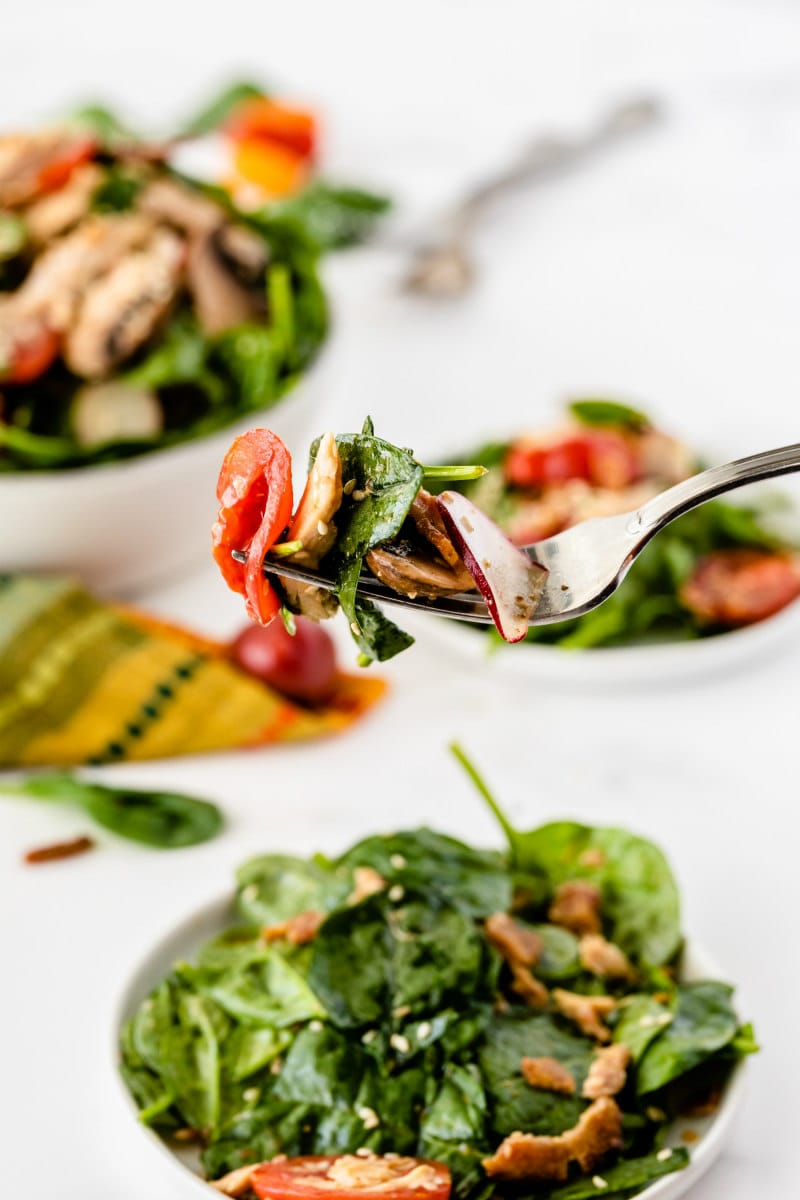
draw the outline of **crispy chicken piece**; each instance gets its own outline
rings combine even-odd
[[[217,1180],[211,1182],[211,1186],[225,1195],[236,1199],[248,1196],[251,1192],[251,1186],[252,1178],[258,1164],[253,1164],[236,1169]]]
[[[593,933],[599,933],[601,929],[600,912],[602,901],[602,893],[596,885],[587,880],[578,879],[566,881],[558,886],[548,912],[549,921],[565,928],[578,935]]]
[[[484,928],[488,939],[507,961],[514,961],[525,966],[534,966],[540,957],[545,945],[540,934],[523,926],[506,913],[498,912],[490,915],[485,921]]]
[[[607,1153],[622,1146],[622,1114],[614,1100],[606,1097],[597,1100],[584,1111],[575,1127],[557,1136],[545,1136],[515,1132],[506,1138],[491,1157],[482,1161],[488,1176],[512,1182],[554,1182],[566,1179],[570,1162],[576,1161],[584,1172],[592,1170]]]
[[[585,1035],[604,1043],[610,1041],[611,1037],[610,1031],[601,1019],[616,1008],[617,1001],[611,996],[589,996],[570,992],[556,987],[552,993],[552,997],[562,1015],[577,1025]]]
[[[581,1095],[585,1098],[593,1100],[606,1096],[614,1096],[620,1092],[625,1085],[627,1068],[631,1058],[630,1048],[622,1043],[616,1043],[597,1051],[583,1085]]]
[[[315,910],[306,910],[289,918],[281,923],[265,927],[262,931],[262,936],[266,942],[284,940],[293,945],[304,945],[313,940],[326,917],[325,913]]]
[[[173,178],[157,178],[148,184],[138,196],[136,204],[137,209],[156,221],[170,225],[182,232],[191,235],[205,235],[222,225],[226,219],[225,211],[217,203],[194,188],[188,186]]]
[[[509,962],[512,977],[511,988],[513,992],[525,1001],[530,1007],[543,1008],[547,1007],[549,1000],[549,992],[543,983],[535,977],[529,968],[516,961]]]
[[[172,305],[178,291],[185,254],[183,241],[167,229],[158,229],[142,248],[127,255],[102,278],[89,288],[77,312],[75,322],[65,335],[64,360],[75,373],[90,379],[101,377],[127,358],[152,335]]]
[[[73,150],[85,147],[87,138],[83,134],[62,130],[46,130],[33,133],[11,134],[0,138],[0,209],[24,205],[43,192],[43,177],[47,175],[49,167],[56,162],[68,161]]]
[[[597,933],[590,933],[582,936],[579,943],[579,954],[581,965],[592,974],[604,978],[630,979],[636,974],[628,958],[620,948]]]
[[[34,202],[24,212],[25,225],[33,241],[41,246],[66,233],[89,213],[93,195],[103,178],[102,168],[92,162],[75,170],[66,185]]]
[[[572,1095],[576,1090],[576,1083],[568,1069],[555,1059],[547,1056],[541,1057],[526,1057],[522,1058],[520,1068],[524,1079],[531,1086],[561,1094]]]
[[[287,536],[288,541],[302,541],[304,547],[293,556],[291,560],[301,566],[316,567],[335,542],[337,531],[334,518],[341,506],[343,495],[341,459],[333,433],[326,433],[321,439],[317,454]],[[291,607],[311,619],[318,621],[334,615],[338,606],[336,598],[322,588],[282,578],[281,584]]]
[[[348,905],[356,905],[369,896],[385,890],[387,883],[377,870],[368,866],[357,866],[354,870],[354,887],[347,899]]]

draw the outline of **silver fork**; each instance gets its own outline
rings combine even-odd
[[[528,624],[535,625],[554,623],[577,617],[597,607],[617,589],[637,556],[658,532],[681,515],[715,497],[745,485],[800,471],[800,442],[710,468],[662,492],[632,512],[614,516],[589,519],[553,537],[522,548],[532,560],[547,568],[548,573],[539,603]],[[369,574],[362,574],[358,589],[360,596],[383,603],[475,623],[492,624],[492,617],[477,593],[464,593],[433,599],[398,595]],[[327,591],[336,589],[333,576],[291,566],[291,559],[268,560],[263,563],[264,572],[313,584]],[[234,550],[233,558],[246,563],[246,554]]]

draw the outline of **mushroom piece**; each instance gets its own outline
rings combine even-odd
[[[292,561],[302,566],[316,567],[334,543],[337,531],[333,519],[341,506],[343,494],[341,460],[333,433],[326,433],[321,439],[305,488],[288,533],[287,541],[301,541],[304,547],[292,557]],[[315,621],[326,619],[334,615],[339,605],[335,595],[313,585],[282,578],[281,583],[290,607]]]
[[[448,565],[455,568],[460,564],[460,557],[448,534],[435,497],[421,487],[409,510],[409,515],[421,537],[431,544]]]
[[[365,561],[372,572],[379,580],[398,593],[412,597],[420,596],[432,598],[474,590],[475,585],[472,577],[460,561],[456,567],[448,565],[433,548],[421,547],[406,540],[384,544],[368,552]]]
[[[268,261],[266,249],[261,239],[249,230],[231,225],[224,225],[192,241],[188,263],[188,280],[201,326],[206,333],[213,335],[240,324],[262,317],[265,310],[265,300],[261,286]]]
[[[225,211],[215,202],[197,190],[172,178],[158,178],[149,183],[139,196],[136,205],[139,211],[158,222],[171,225],[181,232],[194,236],[208,235],[225,221]]]
[[[72,403],[70,415],[72,430],[77,442],[84,447],[91,447],[114,441],[135,440],[155,437],[163,431],[163,411],[157,395],[148,390],[127,385],[118,380],[86,385],[78,391]]]
[[[101,377],[123,361],[150,337],[170,308],[179,288],[185,255],[183,241],[169,230],[156,230],[145,247],[128,255],[88,290],[64,342],[64,360],[73,372],[90,379]]]

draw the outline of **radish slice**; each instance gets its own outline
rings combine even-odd
[[[537,607],[544,585],[547,569],[532,561],[508,539],[499,527],[462,494],[447,491],[438,496],[438,505],[448,530],[487,605],[498,631],[507,642],[518,642],[525,637],[530,619]]]

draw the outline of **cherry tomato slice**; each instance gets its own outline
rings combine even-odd
[[[40,170],[37,182],[38,190],[43,193],[53,191],[65,185],[76,168],[93,157],[97,148],[94,139],[80,137],[67,144],[52,157]]]
[[[597,486],[617,489],[630,485],[640,474],[639,465],[633,449],[622,435],[612,431],[596,431],[582,435],[568,438],[551,445],[543,446],[512,445],[506,457],[504,467],[506,478],[511,485],[521,488],[549,486],[577,479],[584,480]]]
[[[329,699],[335,688],[337,673],[336,655],[333,641],[328,632],[314,622],[297,616],[295,620],[296,631],[294,635],[289,634],[281,620],[275,620],[266,628],[250,625],[243,630],[234,641],[231,648],[235,660],[244,671],[291,698],[312,704],[320,704]]]
[[[248,614],[256,623],[267,624],[279,611],[279,600],[260,568],[265,555],[290,522],[293,504],[290,454],[282,441],[269,430],[254,429],[237,438],[224,459],[217,485],[217,497],[220,502],[218,519],[212,530],[213,555],[229,587],[245,596]],[[235,548],[248,553],[247,566],[237,563],[230,555]]]
[[[714,552],[703,558],[683,586],[680,595],[682,603],[704,621],[731,626],[750,624],[772,616],[800,596],[800,565],[790,556],[771,552],[742,548]]]
[[[60,348],[60,339],[58,334],[43,324],[34,322],[23,330],[13,343],[9,361],[5,364],[0,363],[0,380],[5,384],[19,384],[31,382],[44,374],[56,357]]]
[[[311,112],[286,106],[265,98],[253,98],[236,107],[225,125],[225,132],[234,141],[240,142],[252,139],[262,139],[280,144],[305,158],[313,156],[316,140],[316,120]]]
[[[341,1200],[421,1200],[448,1200],[451,1188],[450,1172],[443,1163],[397,1156],[346,1156],[310,1156],[265,1163],[256,1168],[250,1184],[260,1200],[319,1200],[326,1195]]]

